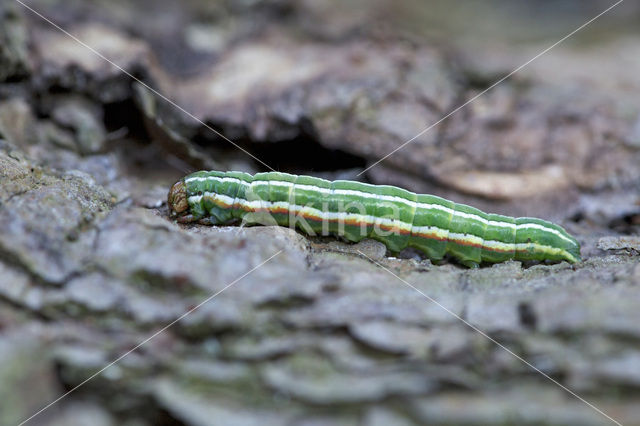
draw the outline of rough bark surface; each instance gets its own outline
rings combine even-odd
[[[607,424],[606,418],[516,358],[514,353],[625,425],[640,424],[640,130],[638,33],[625,30],[625,22],[640,12],[631,2],[609,17],[619,28],[598,24],[581,38],[558,47],[367,172],[362,178],[444,196],[494,212],[558,220],[583,243],[583,264],[528,265],[513,261],[470,271],[450,263],[434,265],[412,252],[387,253],[384,246],[368,240],[353,246],[331,238],[309,238],[289,229],[183,226],[169,220],[165,199],[169,186],[185,173],[198,168],[264,170],[262,165],[17,3],[2,2],[0,12],[0,424],[17,424],[215,293],[219,294],[34,419],[34,424],[310,425],[357,424]],[[398,8],[386,2],[266,1],[248,2],[28,2],[30,6],[275,169],[332,178],[352,177],[609,5],[602,1],[581,2],[562,19],[545,23],[549,38],[524,30],[539,24],[522,3],[503,30],[510,42],[484,35],[484,41],[452,30],[480,11],[469,1],[452,12],[446,2],[434,1],[427,17],[420,1]],[[275,254],[264,266],[245,274]]]

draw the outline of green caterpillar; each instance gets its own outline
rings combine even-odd
[[[251,224],[270,224],[296,227],[311,235],[338,235],[355,242],[369,237],[382,242],[392,251],[397,252],[408,246],[421,250],[432,260],[441,260],[447,253],[468,267],[476,267],[482,262],[496,263],[511,259],[522,260],[581,262],[579,242],[560,226],[537,218],[515,218],[494,214],[487,214],[475,208],[430,195],[416,194],[397,187],[372,185],[358,182],[339,180],[333,182],[318,178],[273,172],[252,175],[241,172],[200,171],[185,177],[171,187],[168,198],[171,215],[181,222],[198,221],[209,224],[226,224],[240,221]]]

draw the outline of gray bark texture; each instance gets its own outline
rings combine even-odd
[[[603,0],[531,3],[523,1],[355,1],[69,1],[33,0],[26,4],[126,71],[128,75],[17,2],[0,2],[0,425],[17,424],[78,385],[83,385],[33,418],[28,424],[69,425],[435,425],[536,424],[583,425],[614,424],[594,407],[624,425],[640,425],[640,40],[638,3],[625,2],[361,175],[356,175],[612,4]],[[398,185],[416,192],[431,193],[497,213],[542,217],[560,223],[583,244],[581,264],[524,264],[514,261],[470,270],[448,261],[436,266],[416,252],[389,253],[380,243],[366,240],[354,246],[334,238],[309,237],[287,228],[180,225],[169,219],[166,198],[169,187],[184,174],[199,169],[265,171],[243,149],[279,171]],[[236,147],[212,131],[223,133]]]

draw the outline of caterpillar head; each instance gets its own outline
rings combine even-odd
[[[179,216],[178,217],[186,215],[188,212],[189,207],[185,185],[183,181],[179,181],[171,187],[168,196],[168,204],[170,211],[170,215],[173,217]]]

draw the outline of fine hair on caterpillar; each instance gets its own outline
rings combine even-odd
[[[392,252],[398,252],[407,247],[415,247],[433,260],[441,260],[446,254],[466,266],[475,267],[481,262],[494,263],[512,259],[530,261],[567,261],[573,263],[580,261],[580,247],[576,239],[556,224],[538,218],[516,218],[494,214],[488,214],[469,206],[426,194],[416,194],[397,187],[338,180],[333,182],[313,177],[274,172],[252,175],[241,172],[200,171],[187,176],[171,187],[168,199],[171,215],[181,222],[194,222],[213,225],[240,223],[248,225],[275,225],[292,227],[310,235],[335,235],[356,242],[368,237],[383,242]]]

